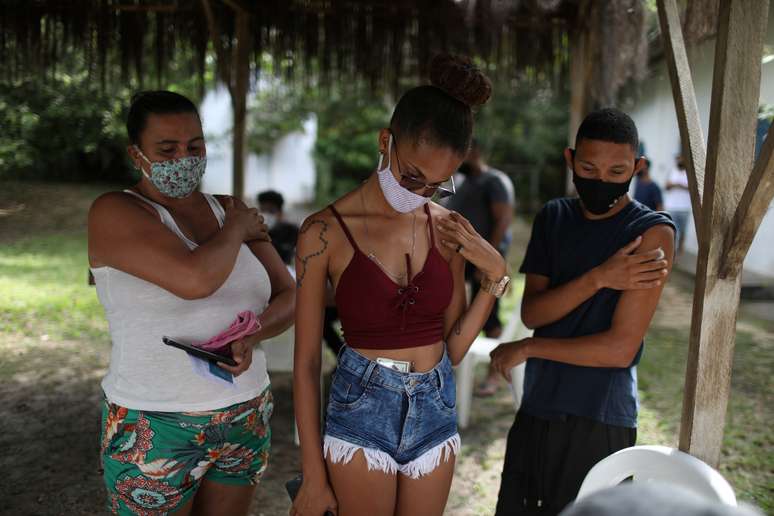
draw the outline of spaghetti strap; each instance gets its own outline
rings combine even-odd
[[[431,247],[435,247],[434,231],[430,211],[428,204],[423,205],[428,218],[428,224],[430,236]]]
[[[343,220],[341,216],[332,204],[328,206],[334,215],[342,228],[347,238],[352,246],[356,251],[361,252],[350,232],[349,229]]]

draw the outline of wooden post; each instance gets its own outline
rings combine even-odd
[[[658,0],[659,19],[667,66],[670,78],[681,138],[687,153],[684,157],[687,167],[689,187],[697,236],[701,232],[699,226],[701,220],[705,170],[706,152],[691,73],[683,37],[678,8],[675,0]]]
[[[725,278],[719,277],[725,238],[749,175],[753,159],[755,126],[759,91],[762,48],[768,14],[768,0],[745,2],[734,0],[721,0],[716,45],[706,172],[702,202],[698,260],[680,440],[680,449],[688,452],[713,466],[717,466],[720,456],[729,391],[741,278],[739,274]]]
[[[227,57],[219,27],[209,0],[201,0],[207,21],[211,38],[218,62],[217,66],[221,81],[227,86],[231,100],[233,116],[232,153],[232,177],[233,181],[232,192],[235,197],[242,199],[244,194],[244,172],[245,150],[244,145],[246,124],[247,102],[247,96],[249,89],[250,25],[250,13],[246,4],[235,0],[224,0],[235,11],[236,21],[236,41],[232,45],[232,55]]]
[[[721,278],[725,278],[735,276],[740,273],[743,262],[759,226],[774,196],[774,124],[769,129],[759,157],[754,167],[736,211],[730,228],[726,236],[723,263],[719,274]]]
[[[250,15],[245,11],[237,11],[236,18],[236,35],[237,39],[232,58],[233,84],[231,91],[231,97],[234,117],[233,126],[233,196],[242,200],[244,195],[245,134],[246,130],[247,96],[249,85],[249,47],[250,49],[249,25]]]
[[[589,31],[587,26],[580,24],[581,21],[586,19],[590,10],[590,1],[582,0],[578,8],[577,18],[579,22],[571,36],[570,49],[569,77],[570,83],[570,113],[568,129],[568,146],[574,147],[576,134],[584,116],[588,113],[590,106],[590,96],[588,82],[591,76],[591,59],[589,55],[591,45]],[[568,195],[574,193],[574,186],[572,182],[572,175],[568,173],[566,179],[566,191]]]

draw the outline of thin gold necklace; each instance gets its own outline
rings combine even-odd
[[[372,250],[367,253],[367,257],[378,265],[384,272],[398,283],[400,284],[403,279],[407,277],[407,271],[401,274],[397,275],[391,272],[378,258]],[[364,189],[366,182],[364,181],[360,188],[360,195],[362,207],[364,215],[363,219],[367,242],[370,248],[371,242],[367,221],[368,215],[366,211],[366,207],[363,188]],[[415,229],[416,223],[416,213],[412,211],[412,241],[410,254],[410,258],[413,258],[414,254],[416,239],[416,233]]]

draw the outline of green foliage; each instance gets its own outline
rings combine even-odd
[[[90,75],[82,58],[69,55],[58,67],[59,71],[43,77],[23,79],[16,81],[0,80],[0,126],[2,130],[0,141],[0,180],[15,179],[61,181],[91,181],[124,183],[136,177],[126,157],[126,144],[125,121],[131,95],[141,89],[167,89],[181,93],[198,102],[200,95],[200,81],[183,65],[184,61],[170,63],[164,74],[153,86],[139,84],[134,80],[108,82],[104,91],[99,84],[99,80]],[[211,80],[213,65],[209,64],[204,80]]]
[[[315,151],[315,158],[318,169],[318,177],[317,200],[321,203],[327,203],[339,197],[367,178],[370,173],[376,168],[378,152],[377,138],[379,130],[387,126],[389,122],[390,113],[384,101],[378,99],[340,95],[335,95],[322,103],[316,113],[318,118],[318,135]]]
[[[349,191],[366,178],[374,169],[376,164],[378,131],[388,124],[390,112],[384,101],[375,95],[343,89],[322,90],[318,88],[300,89],[290,89],[280,83],[258,94],[251,109],[248,141],[255,152],[269,152],[276,141],[290,132],[301,129],[304,121],[313,115],[317,121],[317,136],[314,154],[317,175],[316,200],[317,204],[325,204]]]
[[[4,134],[0,144],[0,179],[44,179],[66,181],[99,180],[126,180],[128,172],[124,157],[125,140],[122,127],[124,103],[104,93],[84,74],[66,75],[44,81],[27,81],[14,84],[0,83],[0,121]]]
[[[481,145],[486,161],[491,165],[508,173],[515,185],[518,206],[528,207],[564,194],[565,170],[562,152],[567,143],[568,123],[568,100],[565,92],[557,93],[548,86],[500,83],[494,85],[492,99],[476,116],[475,136]],[[538,190],[539,203],[533,203],[529,185],[531,173],[538,174]]]
[[[774,105],[770,104],[764,104],[759,105],[758,112],[757,116],[758,120],[764,120],[770,122],[774,121]]]
[[[317,203],[325,204],[353,188],[373,171],[376,163],[378,130],[388,124],[391,109],[383,96],[346,87],[324,92],[315,87],[304,90],[290,89],[280,84],[275,84],[256,96],[251,112],[250,134],[248,138],[254,152],[268,152],[279,138],[292,131],[300,129],[304,120],[312,114],[317,117],[318,131],[315,153],[317,172]],[[476,115],[476,134],[491,165],[502,169],[513,178],[521,206],[532,206],[528,175],[535,170],[539,175],[539,198],[543,200],[564,194],[564,170],[562,150],[566,143],[568,118],[566,94],[556,94],[549,86],[495,84],[493,100]]]
[[[257,93],[250,103],[249,114],[249,134],[247,140],[250,150],[258,154],[262,154],[270,152],[276,142],[284,136],[292,132],[302,130],[304,120],[308,118],[315,109],[311,97],[302,90],[288,88],[280,84],[275,87],[267,88]]]

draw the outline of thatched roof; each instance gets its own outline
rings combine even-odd
[[[621,65],[643,52],[643,9],[641,0],[409,0],[60,0],[47,2],[36,0],[7,0],[0,4],[0,71],[5,78],[46,74],[62,64],[63,53],[79,53],[102,82],[152,76],[161,77],[173,56],[201,75],[211,42],[206,9],[208,4],[219,27],[220,39],[227,56],[235,40],[237,12],[249,13],[250,54],[251,70],[257,73],[266,53],[281,65],[274,70],[292,79],[313,77],[324,82],[363,77],[371,87],[398,88],[398,77],[424,76],[432,54],[444,50],[477,56],[493,75],[525,79],[547,77],[556,82],[565,80],[572,31],[584,26],[616,28],[613,36],[605,36],[603,44],[615,38],[614,50],[600,50],[599,74],[615,86],[629,78],[637,66]],[[599,96],[609,97],[607,90]]]

